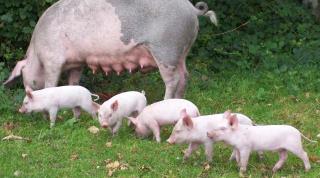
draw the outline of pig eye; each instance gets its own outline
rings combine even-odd
[[[29,102],[24,102],[25,105],[29,104],[27,103]]]

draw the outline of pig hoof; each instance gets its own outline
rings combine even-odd
[[[183,157],[182,163],[186,163],[189,157]]]
[[[273,173],[276,173],[278,170],[278,168],[274,167],[272,170]]]

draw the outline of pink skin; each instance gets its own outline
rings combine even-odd
[[[125,69],[130,73],[137,69],[146,72],[158,68],[166,86],[165,99],[174,98],[182,98],[185,90],[187,74],[185,66],[185,60],[188,50],[184,50],[184,54],[180,54],[179,50],[174,52],[175,56],[171,58],[167,56],[161,56],[159,50],[166,50],[160,45],[156,44],[152,45],[147,43],[137,42],[133,40],[128,43],[124,43],[121,39],[124,35],[121,28],[122,24],[116,12],[116,9],[109,2],[101,1],[94,5],[104,8],[97,8],[97,13],[92,13],[90,8],[82,7],[80,14],[91,14],[84,18],[80,18],[76,15],[72,14],[72,10],[63,13],[64,18],[54,18],[50,20],[52,27],[46,30],[48,16],[44,15],[40,19],[34,31],[25,59],[19,62],[8,79],[4,84],[8,84],[22,73],[25,87],[29,87],[35,90],[57,86],[61,74],[66,71],[70,72],[69,85],[78,85],[83,67],[86,63],[95,75],[101,69],[107,75],[114,71],[117,75],[121,75]],[[189,49],[194,40],[186,45],[185,49]],[[53,8],[49,8],[45,14],[50,14]],[[194,28],[194,39],[198,28]],[[51,35],[43,35],[47,33]],[[155,48],[152,51],[151,47]]]
[[[86,88],[78,86],[63,86],[61,87],[55,87],[34,91],[29,88],[26,89],[26,96],[23,101],[21,108],[19,110],[20,113],[41,112],[49,113],[50,121],[50,127],[53,127],[55,123],[57,113],[60,108],[69,108],[73,109],[74,116],[77,120],[81,113],[81,109],[91,114],[93,118],[96,118],[96,108],[97,104],[91,100],[91,94]]]
[[[147,102],[144,92],[128,91],[129,92],[124,92],[114,96],[100,106],[98,110],[98,116],[101,127],[105,128],[109,128],[113,135],[115,135],[118,131],[121,126],[123,118],[132,116],[136,117],[138,113],[140,113],[143,109],[146,106]]]
[[[177,144],[188,143],[189,146],[184,156],[184,160],[188,159],[194,150],[198,149],[199,145],[203,144],[205,149],[205,154],[208,162],[212,161],[213,140],[209,139],[207,136],[207,132],[217,127],[225,126],[227,123],[227,118],[229,118],[231,114],[231,110],[229,110],[222,114],[217,114],[197,117],[193,118],[183,111],[181,111],[180,118],[176,125],[175,125],[171,135],[167,141],[170,144]],[[251,119],[244,115],[237,113],[237,114],[241,119],[241,123],[245,124],[252,125]],[[229,159],[234,159],[236,155],[234,151]]]
[[[25,87],[29,87],[35,89],[40,89],[49,87],[53,87],[57,85],[60,74],[64,71],[75,69],[79,70],[85,62],[88,66],[95,74],[101,67],[107,75],[113,71],[119,75],[126,69],[130,73],[139,66],[158,68],[153,56],[145,46],[136,43],[132,41],[128,44],[124,44],[121,40],[122,35],[121,30],[121,22],[115,12],[115,8],[110,4],[106,4],[106,9],[101,13],[94,14],[87,18],[93,18],[84,20],[85,22],[90,21],[90,25],[96,27],[85,29],[77,26],[84,24],[77,19],[65,19],[71,22],[77,22],[65,28],[73,32],[72,34],[63,33],[51,35],[53,37],[42,41],[37,41],[36,46],[32,40],[25,59],[18,62],[15,68],[8,79],[4,84],[8,84],[15,78],[23,74],[24,83]],[[43,50],[36,53],[34,52],[38,45],[46,46],[47,43],[57,44],[57,48],[50,51]],[[72,74],[69,84],[78,84],[81,72],[80,69],[80,74]],[[102,23],[94,19],[105,19]],[[58,29],[51,29],[53,34]],[[86,37],[81,34],[91,34]],[[36,34],[38,29],[36,28],[34,33]],[[64,28],[63,26],[58,28]],[[129,62],[127,58],[130,58]]]
[[[160,133],[160,127],[166,125],[173,125],[179,120],[180,116],[180,111],[183,110],[187,113],[194,117],[199,116],[199,112],[197,107],[189,101],[182,99],[167,99],[169,100],[164,100],[150,105],[144,108],[142,112],[138,116],[137,118],[129,117],[130,121],[134,124],[136,134],[140,137],[146,137],[152,132],[157,142],[161,142]]]
[[[209,138],[215,141],[223,141],[228,144],[234,147],[237,151],[237,156],[239,160],[240,172],[242,176],[246,169],[251,151],[278,151],[280,159],[273,168],[273,172],[275,172],[281,168],[287,158],[287,152],[289,151],[299,157],[304,163],[305,169],[307,172],[311,168],[307,154],[303,149],[301,141],[301,136],[311,141],[304,136],[295,128],[291,126],[285,125],[252,126],[239,124],[238,117],[234,115],[229,118],[228,125],[226,126],[219,127],[207,133]]]

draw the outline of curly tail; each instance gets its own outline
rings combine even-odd
[[[203,2],[200,2],[196,3],[195,7],[198,11],[198,15],[201,16],[206,16],[210,18],[211,22],[217,26],[218,25],[218,21],[216,15],[216,14],[213,10],[209,10],[209,8],[207,4],[208,3]]]
[[[99,95],[93,94],[90,95],[97,98],[92,101],[98,101],[100,99]]]
[[[308,141],[312,143],[317,143],[317,141],[312,140],[308,138],[301,133],[300,133],[303,138]]]
[[[145,95],[145,91],[143,90],[140,92],[144,95]]]

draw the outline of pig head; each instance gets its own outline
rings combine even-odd
[[[209,16],[212,22],[216,24],[217,20],[214,11],[209,11],[205,3],[201,2],[194,7],[189,1],[183,0],[168,1],[158,0],[134,0],[129,3],[125,0],[60,0],[46,10],[38,22],[34,30],[31,41],[24,60],[18,62],[11,75],[5,84],[9,83],[22,74],[24,86],[34,89],[40,89],[57,85],[61,73],[65,71],[69,73],[69,84],[78,84],[84,66],[87,65],[94,73],[101,71],[107,75],[113,72],[119,75],[126,70],[130,73],[137,70],[148,71],[157,67],[166,86],[165,98],[182,98],[184,93],[187,79],[187,73],[185,60],[189,51],[197,36],[198,30],[198,20],[197,16],[202,15]]]

